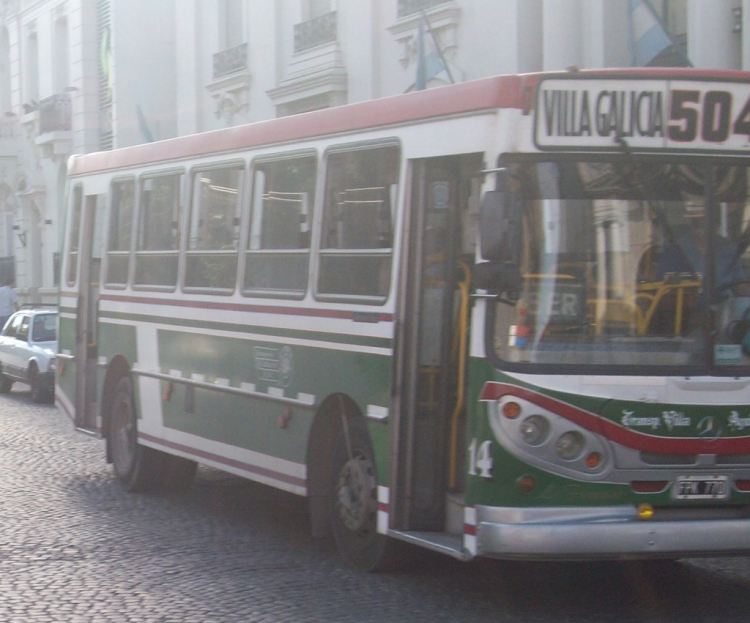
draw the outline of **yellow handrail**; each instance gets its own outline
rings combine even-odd
[[[456,339],[454,346],[458,345],[458,374],[457,399],[451,419],[450,453],[449,458],[449,488],[455,488],[457,480],[457,460],[458,428],[460,414],[464,407],[465,373],[467,352],[466,343],[468,330],[471,271],[465,263],[461,262],[460,265],[464,273],[464,279],[458,283],[461,295]]]

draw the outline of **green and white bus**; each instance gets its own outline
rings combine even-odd
[[[404,541],[466,560],[478,556],[533,559],[658,558],[740,554],[750,548],[750,73],[652,69],[501,76],[70,159],[61,285],[56,402],[80,430],[106,438],[106,455],[121,486],[130,491],[186,486],[200,463],[308,497],[313,534],[333,534],[344,560],[358,569],[378,569],[393,561],[394,547]]]

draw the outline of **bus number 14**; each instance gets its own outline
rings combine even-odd
[[[468,448],[469,452],[469,474],[474,476],[478,475],[483,478],[492,478],[491,471],[493,464],[493,460],[491,454],[491,446],[492,442],[488,440],[481,443],[481,445],[475,437]]]

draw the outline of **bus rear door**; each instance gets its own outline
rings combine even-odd
[[[102,228],[106,194],[87,194],[79,184],[73,190],[69,229],[66,276],[67,285],[76,287],[75,320],[75,334],[61,330],[59,349],[61,353],[70,352],[75,381],[73,387],[69,382],[59,381],[62,386],[73,393],[74,420],[75,426],[85,432],[97,432],[97,390],[96,386],[98,358],[97,327],[102,240]]]

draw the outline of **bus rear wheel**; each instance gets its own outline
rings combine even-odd
[[[132,381],[129,377],[123,377],[117,384],[112,405],[109,434],[108,438],[115,476],[123,489],[130,492],[149,491],[158,487],[163,473],[163,453],[138,443],[137,432],[137,418],[134,405]]]
[[[363,420],[356,418],[348,421],[348,431],[342,430],[335,444],[332,456],[330,514],[332,531],[340,555],[350,567],[363,571],[382,571],[394,568],[398,561],[394,552],[392,540],[377,532],[377,477],[372,448],[366,426]]]

